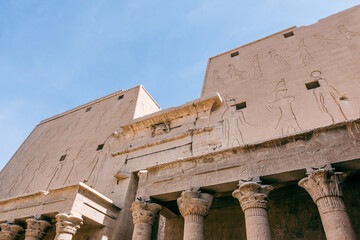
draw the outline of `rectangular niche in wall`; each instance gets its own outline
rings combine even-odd
[[[247,106],[246,101],[243,102],[235,104],[236,110],[240,110],[246,108]]]
[[[305,85],[308,91],[309,90],[314,89],[320,87],[320,85],[318,81],[314,81],[312,82],[306,83]]]

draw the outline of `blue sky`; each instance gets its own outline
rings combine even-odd
[[[266,0],[262,1],[246,0],[185,0],[179,1],[159,0],[0,0],[0,158],[0,170],[4,166],[34,127],[42,120],[77,106],[121,89],[127,89],[142,83],[163,109],[183,104],[200,96],[207,60],[210,57],[292,26],[309,25],[324,17],[359,4],[356,0],[300,0],[296,1],[282,0]]]

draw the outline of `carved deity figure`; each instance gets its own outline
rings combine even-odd
[[[348,30],[344,25],[341,25],[337,27],[340,34],[343,38],[347,40],[351,40],[352,38],[352,37],[356,36],[360,36],[360,32],[356,32]]]
[[[253,78],[255,79],[259,79],[263,77],[263,74],[260,66],[260,62],[258,54],[257,54],[253,56],[253,60],[251,66],[253,70]]]
[[[218,70],[214,70],[212,74],[212,83],[214,86],[223,85],[224,85],[224,81],[223,76],[222,78],[219,74],[219,71]]]
[[[318,42],[328,53],[332,50],[336,48],[340,47],[342,46],[338,43],[338,39],[333,39],[323,36],[325,35],[319,34],[315,34],[314,36],[318,41]]]
[[[340,94],[336,88],[329,84],[327,80],[323,77],[321,71],[315,70],[309,74],[313,81],[318,81],[320,87],[313,89],[313,93],[316,100],[318,106],[320,110],[328,115],[331,119],[333,123],[340,121],[347,120],[347,118],[341,106],[341,100],[350,100],[344,95]]]
[[[313,57],[312,57],[307,49],[303,38],[298,44],[298,46],[297,50],[299,54],[299,58],[300,58],[303,65],[305,66],[313,62],[315,62],[314,61]]]
[[[269,50],[269,54],[270,60],[271,60],[273,64],[283,65],[285,66],[289,66],[289,63],[283,58],[285,57],[283,57],[277,53],[276,49],[272,48]]]
[[[279,115],[279,118],[277,123],[275,129],[279,131],[280,134],[288,134],[294,132],[300,131],[302,129],[299,125],[295,114],[292,107],[292,103],[296,101],[294,96],[287,96],[287,92],[286,83],[283,77],[276,85],[276,100],[270,103],[266,107],[267,110],[273,113],[277,111]]]
[[[238,146],[245,143],[243,131],[248,127],[253,127],[246,119],[243,110],[236,110],[235,103],[236,105],[236,99],[232,97],[226,97],[226,108],[223,113],[221,117],[223,124],[223,137],[225,141],[225,146],[230,147]]]
[[[229,80],[235,79],[236,80],[242,80],[244,79],[243,75],[245,72],[246,71],[241,71],[237,70],[235,66],[233,64],[229,64],[228,66],[229,68],[227,72],[223,77],[224,79]]]

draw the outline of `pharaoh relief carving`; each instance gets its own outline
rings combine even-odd
[[[153,137],[164,134],[165,133],[169,133],[171,129],[170,127],[171,123],[170,121],[167,121],[162,123],[156,124],[151,126],[151,136]]]
[[[223,146],[230,147],[238,146],[245,143],[245,138],[244,133],[248,130],[246,129],[250,128],[254,126],[247,121],[243,110],[236,110],[236,98],[230,97],[226,97],[225,100],[226,104],[226,108],[222,114],[221,118],[223,125],[223,130],[222,137],[224,141]]]
[[[270,112],[275,114],[279,117],[275,128],[279,134],[287,134],[299,131],[301,130],[292,106],[293,102],[295,102],[295,96],[288,96],[287,94],[288,88],[287,90],[286,83],[283,77],[276,85],[275,94],[275,100],[267,104],[266,109]]]
[[[46,188],[46,190],[48,190],[53,182],[57,182],[58,178],[62,178],[60,177],[64,174],[61,174],[63,169],[64,164],[64,160],[67,158],[63,159],[60,159],[58,163],[53,170],[47,177],[47,178],[51,178],[50,179]],[[71,148],[67,148],[65,152],[62,156],[63,156],[67,156],[69,151],[71,150]]]
[[[322,72],[318,70],[310,72],[310,77],[312,82],[318,81],[319,87],[313,89],[312,91],[318,107],[322,112],[328,115],[333,123],[346,120],[348,119],[343,110],[342,105],[344,101],[354,101],[358,98],[350,98],[341,93],[324,78]]]
[[[22,169],[20,172],[9,186],[9,190],[7,195],[8,197],[12,195],[14,190],[14,187],[19,185],[19,184],[23,182],[24,178],[25,178],[30,175],[30,172],[31,166],[36,159],[36,157],[33,157]]]

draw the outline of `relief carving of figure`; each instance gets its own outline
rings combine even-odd
[[[352,38],[352,37],[356,36],[360,36],[360,32],[356,32],[348,30],[344,25],[341,25],[337,27],[340,34],[343,38],[347,40],[351,40]]]
[[[244,136],[244,130],[249,127],[253,127],[246,119],[243,110],[236,110],[236,99],[232,97],[226,97],[226,108],[223,113],[221,117],[223,124],[223,138],[225,141],[225,146],[230,147],[238,146],[245,143]]]
[[[220,85],[224,85],[224,79],[219,75],[219,71],[218,70],[214,70],[212,74],[212,84],[215,86]]]
[[[322,71],[315,70],[309,74],[313,81],[318,81],[320,87],[313,89],[313,93],[316,100],[318,106],[320,110],[328,115],[331,119],[333,123],[341,121],[348,120],[343,110],[341,105],[341,101],[351,101],[356,99],[351,99],[340,93],[336,88],[329,84],[327,80],[322,76]]]
[[[108,159],[111,155],[110,156],[111,147],[112,143],[115,139],[112,134],[105,139],[103,149],[99,151],[98,152],[93,160],[89,165],[87,168],[91,170],[86,180],[85,181],[88,185],[94,187],[97,183],[99,175],[102,175],[98,173],[103,170],[108,170],[103,168],[103,166],[107,158]]]
[[[277,49],[271,48],[269,51],[269,55],[270,59],[272,62],[274,64],[286,66],[289,66],[289,63],[285,60],[283,56],[279,55],[276,50]]]
[[[323,48],[324,49],[329,53],[334,49],[342,46],[338,43],[338,39],[334,39],[328,38],[321,34],[315,34],[314,36],[318,41],[318,42]]]
[[[277,83],[275,91],[276,93],[275,95],[276,99],[272,102],[267,105],[266,109],[272,113],[276,112],[280,115],[277,123],[275,129],[279,131],[280,134],[287,134],[295,132],[302,130],[298,123],[297,119],[292,107],[292,103],[296,101],[294,96],[287,96],[287,90],[286,84],[284,78],[283,78]]]
[[[315,62],[314,61],[313,57],[312,57],[307,49],[303,38],[298,44],[298,46],[297,50],[299,53],[299,58],[300,58],[303,65],[305,66],[313,62]]]
[[[169,121],[167,121],[162,123],[156,124],[151,126],[151,136],[154,137],[158,135],[161,135],[165,133],[169,133],[171,129],[170,126],[171,122]]]
[[[58,162],[58,163],[55,167],[53,171],[47,176],[48,178],[51,177],[46,189],[47,190],[52,186],[50,185],[54,182],[57,182],[58,178],[59,178],[63,175],[61,173],[63,169],[64,161],[66,161],[66,157],[64,160]],[[63,155],[65,155],[67,156],[71,148],[68,148]]]
[[[236,80],[244,80],[243,73],[244,75],[245,71],[241,71],[237,70],[235,66],[233,64],[229,64],[228,66],[229,68],[227,72],[223,77],[224,79],[229,80],[235,79]]]
[[[253,70],[253,78],[256,79],[260,79],[264,76],[263,75],[260,65],[260,62],[258,54],[257,54],[253,56],[253,60],[251,66]]]

